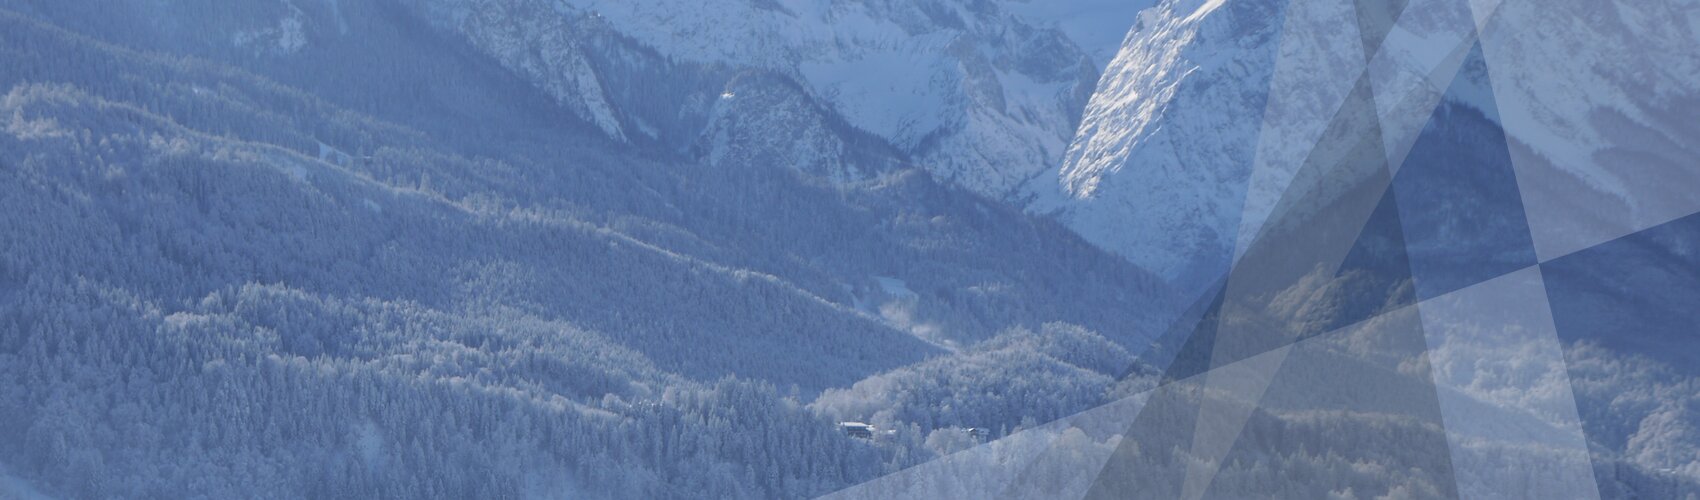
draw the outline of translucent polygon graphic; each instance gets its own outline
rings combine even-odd
[[[1214,353],[1214,366],[1227,364],[1280,347],[1305,336],[1326,331],[1337,322],[1337,308],[1313,306],[1320,300],[1339,297],[1341,265],[1356,246],[1373,212],[1386,195],[1390,177],[1384,161],[1368,80],[1362,78],[1296,176],[1291,186],[1256,239],[1226,279]]]
[[[1357,240],[1335,273],[1333,280],[1338,285],[1330,290],[1332,297],[1314,296],[1307,300],[1307,306],[1329,311],[1327,318],[1312,316],[1318,323],[1315,331],[1330,331],[1369,319],[1384,312],[1414,304],[1416,297],[1412,286],[1413,278],[1399,199],[1396,192],[1389,190],[1361,229]]]
[[[1131,367],[1127,377],[1138,376],[1133,370],[1150,370],[1160,372],[1164,383],[1196,376],[1209,370],[1214,349],[1215,329],[1218,324],[1223,295],[1220,283],[1212,288],[1212,293],[1199,298],[1192,307],[1165,333],[1155,341],[1150,349],[1140,355],[1135,367]]]
[[[1284,498],[1371,497],[1406,494],[1421,497],[1452,497],[1454,488],[1440,410],[1425,358],[1427,345],[1415,307],[1404,307],[1336,331],[1313,336],[1293,344],[1216,369],[1204,376],[1174,381],[1155,390],[1090,491],[1088,498]],[[1197,446],[1198,437],[1207,433],[1230,436],[1232,445],[1221,457],[1208,455],[1211,449]],[[1209,468],[1208,480],[1198,487],[1200,468]]]
[[[1070,227],[1103,229],[1085,232],[1088,238],[1164,278],[1190,299],[1223,276],[1230,267],[1246,189],[1258,181],[1248,181],[1265,121],[1261,118],[1267,97],[1326,84],[1350,87],[1352,82],[1330,82],[1333,61],[1321,61],[1295,73],[1312,79],[1290,87],[1272,89],[1272,72],[1281,72],[1283,28],[1287,8],[1306,5],[1284,1],[1186,1],[1156,3],[1142,14],[1147,29],[1131,29],[1119,55],[1105,68],[1097,92],[1101,96],[1124,95],[1126,99],[1094,99],[1084,109],[1073,139],[1055,174],[1034,178],[1038,197],[1026,208],[1037,213],[1054,213]],[[1305,126],[1314,120],[1325,120],[1336,106],[1330,105],[1314,109],[1321,117],[1272,117],[1270,121]],[[1352,24],[1349,7],[1340,22],[1319,23],[1318,30],[1336,30]],[[1301,158],[1313,139],[1286,140]],[[1327,0],[1331,4],[1347,5],[1350,0]],[[1356,47],[1357,34],[1344,37]]]
[[[1143,499],[1173,499],[1199,495],[1188,488],[1199,489],[1208,482],[1200,483],[1200,467],[1209,467],[1217,462],[1210,449],[1198,446],[1200,435],[1238,434],[1239,419],[1232,418],[1235,413],[1209,410],[1230,407],[1249,413],[1255,408],[1263,385],[1268,384],[1263,374],[1272,374],[1286,354],[1286,349],[1282,348],[1220,367],[1194,377],[1168,381],[1152,390],[1137,416],[1124,426],[1118,445],[1095,478],[1083,498],[1104,499],[1130,498]],[[1210,387],[1210,374],[1217,374],[1216,387]],[[1222,381],[1238,381],[1234,384],[1223,384]]]
[[[1630,0],[1503,0],[1485,23],[1480,36],[1486,63],[1493,75],[1492,84],[1539,258],[1546,261],[1700,211],[1700,136],[1700,89],[1694,85],[1694,75],[1700,74],[1700,55],[1695,54],[1695,6],[1690,2]]]
[[[1402,15],[1410,0],[1354,0],[1355,11],[1358,18],[1357,24],[1359,33],[1362,38],[1363,54],[1366,60],[1379,51],[1396,21]]]
[[[1472,50],[1393,180],[1417,297],[1432,298],[1537,263],[1504,136],[1498,125],[1486,69],[1478,50]]]
[[[1648,358],[1652,361],[1694,375],[1700,375],[1700,215],[1693,215],[1578,252],[1542,265],[1560,336],[1567,344],[1590,343],[1620,353]]]
[[[1228,276],[1212,349],[1211,372],[1207,371],[1180,498],[1203,498],[1262,396],[1283,363],[1290,344],[1360,318],[1364,311],[1397,304],[1398,300],[1384,300],[1365,308],[1364,298],[1397,297],[1397,287],[1409,287],[1409,279],[1382,279],[1391,267],[1402,267],[1393,274],[1408,276],[1408,267],[1401,258],[1382,258],[1387,253],[1403,254],[1402,242],[1383,241],[1367,246],[1358,243],[1399,235],[1393,204],[1381,212],[1391,215],[1374,219],[1375,207],[1382,205],[1391,177],[1369,74],[1360,72],[1351,91],[1296,171],[1266,222]],[[1359,32],[1385,37],[1387,24],[1376,24],[1392,14],[1358,18]],[[1219,368],[1231,365],[1237,367],[1229,372]],[[1382,293],[1359,293],[1379,288]]]
[[[1123,429],[1141,414],[1150,394],[1141,392],[1118,399],[1108,404],[1036,427],[1015,432],[994,441],[958,452],[821,497],[843,500],[908,498],[917,499],[957,498],[1080,498],[1120,443]],[[934,432],[953,432],[948,429]]]
[[[1255,155],[1248,176],[1233,256],[1236,260],[1242,258],[1286,193],[1295,175],[1329,128],[1358,83],[1355,77],[1364,68],[1363,36],[1359,34],[1355,0],[1319,0],[1287,3],[1280,31],[1278,57],[1274,60],[1257,140]]]
[[[1156,391],[1148,390],[1124,397],[1104,406],[1067,418],[1063,426],[1048,425],[1041,427],[1058,436],[1024,468],[1016,471],[1009,483],[994,497],[1002,499],[1053,498],[1083,498],[1116,450],[1120,449],[1126,428],[1132,420],[1142,414],[1147,403]],[[1144,381],[1126,386],[1145,388],[1152,379],[1140,379]]]
[[[1531,267],[1420,303],[1419,307],[1428,346],[1428,363],[1438,395],[1460,499],[1598,498],[1598,490],[1590,466],[1588,447],[1574,401],[1563,352],[1555,331],[1539,269]]]
[[[1444,94],[1453,93],[1453,100],[1461,97],[1450,90],[1462,63],[1477,40],[1477,27],[1473,10],[1465,0],[1412,0],[1406,7],[1377,52],[1371,55],[1366,67],[1374,89],[1389,164],[1397,171],[1403,166],[1405,157],[1430,121],[1433,112]]]
[[[1322,332],[1351,311],[1341,307],[1344,292],[1363,282],[1364,276],[1338,274],[1369,219],[1372,209],[1383,197],[1389,181],[1366,82],[1361,82],[1347,106],[1293,184],[1306,188],[1271,219],[1271,223],[1229,276],[1212,348],[1212,370],[1204,374],[1205,384],[1181,498],[1202,498],[1266,386],[1283,363],[1288,344]],[[1230,364],[1237,367],[1231,371],[1220,370]]]
[[[1205,498],[1327,498],[1335,496],[1366,498],[1392,497],[1449,498],[1456,494],[1435,388],[1425,368],[1426,345],[1416,308],[1406,307],[1294,344],[1235,440],[1234,448],[1221,459]]]
[[[1568,372],[1590,448],[1598,482],[1606,497],[1623,497],[1637,494],[1665,498],[1700,496],[1700,328],[1700,229],[1700,215],[1693,215],[1541,264],[1559,340],[1563,343]]]
[[[1037,433],[973,459],[972,450],[942,459],[958,465],[911,469],[893,493],[980,498],[1700,498],[1700,333],[1700,207],[1700,94],[1692,83],[1700,62],[1693,49],[1700,9],[1663,2],[1567,0],[1327,0],[1275,3],[1282,14],[1262,115],[1252,167],[1200,165],[1232,195],[1246,182],[1236,222],[1208,206],[1211,223],[1238,223],[1231,264],[1207,289],[1125,376],[1115,403],[1037,429],[1079,428],[1078,434]],[[961,464],[976,460],[1005,474],[976,487],[940,488],[937,475],[970,475]],[[1219,228],[1212,226],[1198,259],[1214,259]],[[1082,464],[1084,475],[1049,464]],[[1206,5],[1195,16],[1229,13]],[[1266,27],[1239,19],[1230,26]]]

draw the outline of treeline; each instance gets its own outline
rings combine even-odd
[[[853,186],[824,183],[780,164],[717,169],[587,138],[575,125],[520,131],[536,122],[489,125],[506,133],[443,134],[457,123],[416,121],[396,105],[361,99],[384,91],[381,81],[349,93],[307,91],[232,66],[222,51],[189,57],[120,47],[85,35],[96,34],[163,51],[176,45],[151,40],[147,26],[78,35],[40,21],[96,14],[41,2],[27,15],[0,10],[0,133],[0,271],[0,465],[47,494],[70,497],[528,497],[576,494],[642,498],[799,497],[824,493],[933,457],[917,436],[887,443],[853,440],[808,405],[818,393],[945,353],[857,306],[854,291],[878,276],[898,276],[916,287],[918,315],[968,346],[1012,325],[1067,320],[1103,333],[1117,344],[1138,344],[1151,305],[1133,299],[1161,289],[1147,274],[1093,249],[1057,227],[938,184],[918,171],[897,172]],[[433,89],[453,96],[427,104],[464,111],[506,87],[467,80]],[[1084,373],[1064,362],[1058,376],[993,402],[988,414],[1012,418],[1017,399]],[[980,418],[928,415],[919,397],[902,401],[906,419],[932,426]],[[318,158],[321,147],[341,149],[351,160]],[[107,17],[77,29],[125,23]],[[222,29],[211,14],[197,29]],[[376,46],[403,51],[400,37]]]

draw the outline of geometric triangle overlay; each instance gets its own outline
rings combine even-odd
[[[1427,299],[1530,266],[1537,262],[1503,131],[1497,125],[1497,109],[1479,45],[1471,51],[1406,158],[1392,185],[1400,201],[1398,211],[1408,243],[1416,296]]]
[[[1587,58],[1589,42],[1635,49],[1638,37],[1618,25],[1655,22],[1642,3],[1511,0],[1316,0],[1277,19],[1223,21],[1232,29],[1260,21],[1305,31],[1279,41],[1284,59],[1359,50],[1333,87],[1351,89],[1325,110],[1265,114],[1264,132],[1299,129],[1318,132],[1269,136],[1314,138],[1302,158],[1259,158],[1251,192],[1280,194],[1243,223],[1234,262],[1126,375],[1123,386],[1143,387],[1104,405],[833,494],[840,498],[1700,498],[1700,124],[1700,78],[1689,74],[1687,88],[1642,88],[1645,96],[1615,97],[1618,108],[1582,113],[1570,106],[1599,78],[1659,77],[1651,67],[1620,75],[1603,71],[1638,67],[1645,55],[1625,54],[1622,62]],[[1324,45],[1310,31],[1336,24],[1339,5],[1355,10],[1360,44]],[[1272,78],[1288,89],[1315,63],[1286,60]],[[1271,96],[1271,111],[1292,109],[1302,97]],[[1555,50],[1577,52],[1574,62],[1549,54]],[[1670,110],[1636,104],[1658,97]],[[1548,153],[1585,150],[1576,157]]]

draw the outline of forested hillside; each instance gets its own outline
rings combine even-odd
[[[825,493],[935,456],[919,439],[870,442],[848,438],[808,404],[822,391],[968,347],[1005,329],[1065,320],[1102,333],[1106,345],[1143,346],[1167,297],[1157,280],[1049,223],[935,181],[894,154],[869,147],[867,177],[836,180],[780,163],[699,161],[688,152],[658,154],[600,137],[573,113],[404,14],[345,20],[360,29],[385,57],[360,60],[175,51],[140,21],[74,11],[89,34],[75,33],[35,15],[79,9],[69,4],[0,12],[0,131],[0,271],[1,463],[17,488],[56,497],[557,497],[794,497]],[[1067,371],[1053,383],[1087,389],[1066,404],[1077,406],[1102,398],[1103,373]],[[1013,406],[987,418],[1017,424],[1067,410]],[[909,409],[903,416],[930,427],[953,421],[930,419]]]
[[[1125,0],[0,0],[0,335],[0,499],[21,498],[1556,498],[1700,498],[1700,312],[1700,175],[1694,175],[1700,9],[1683,0]]]

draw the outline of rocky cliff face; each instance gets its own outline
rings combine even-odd
[[[1687,76],[1700,70],[1692,51],[1697,19],[1693,2],[1409,0],[1378,11],[1344,0],[1318,2],[1182,0],[1160,1],[768,0],[704,4],[664,0],[403,0],[400,15],[417,17],[504,68],[610,139],[727,165],[781,163],[827,179],[854,180],[901,164],[919,167],[944,181],[1060,220],[1095,244],[1189,287],[1212,281],[1254,240],[1283,199],[1318,187],[1292,184],[1323,135],[1348,107],[1363,110],[1354,127],[1375,127],[1394,171],[1471,52],[1477,54],[1473,91],[1447,98],[1483,111],[1505,130],[1540,256],[1555,257],[1695,211],[1700,195],[1671,188],[1692,177],[1696,128],[1684,120],[1700,103]],[[344,13],[358,7],[326,1],[259,2],[228,13],[228,24],[164,30],[235,55],[285,63],[350,33]],[[125,7],[152,18],[199,7],[185,3]]]
[[[1248,183],[1277,47],[1282,9],[1273,2],[1211,2],[1189,1],[1167,2],[1144,12],[1107,71],[1085,112],[1081,126],[1059,168],[1035,179],[1027,188],[1034,198],[1030,210],[1054,214],[1092,241],[1175,280],[1204,273],[1226,261]]]
[[[1697,107],[1694,86],[1684,78],[1700,69],[1693,53],[1679,48],[1696,40],[1695,6],[1644,2],[1414,0],[1379,12],[1344,1],[1305,2],[1176,0],[1144,11],[1105,73],[1061,164],[1028,184],[1032,211],[1053,214],[1095,243],[1178,282],[1195,287],[1219,277],[1257,235],[1283,198],[1327,187],[1293,183],[1328,127],[1372,129],[1395,172],[1461,68],[1471,91],[1450,93],[1446,100],[1487,113],[1506,132],[1540,256],[1551,258],[1699,210],[1700,196],[1670,190],[1668,179],[1694,179],[1692,168],[1696,129],[1671,118]]]
[[[707,125],[734,75],[753,70],[793,82],[797,98],[767,102],[778,108],[744,111],[780,115],[820,115],[800,128],[823,127],[834,121],[850,136],[861,130],[883,140],[932,174],[985,195],[1001,198],[1013,194],[1023,182],[1058,162],[1099,73],[1096,64],[1051,20],[1035,19],[1004,10],[999,3],[954,1],[742,2],[705,4],[664,1],[433,0],[414,3],[440,26],[461,34],[511,70],[524,75],[615,140],[660,141],[682,149],[694,144],[698,135],[683,130]],[[632,87],[652,87],[641,95],[620,95]],[[655,89],[657,81],[683,82]]]

